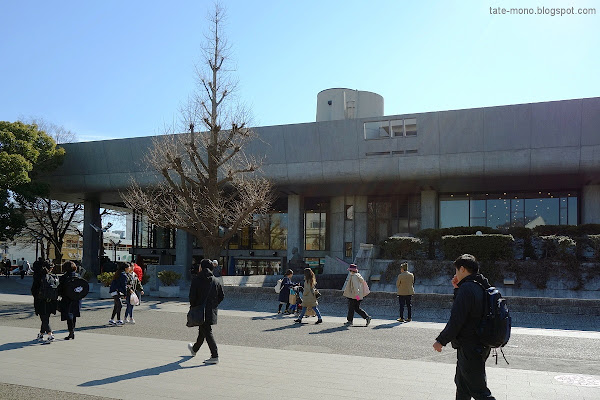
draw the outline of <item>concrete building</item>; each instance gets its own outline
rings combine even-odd
[[[250,144],[246,151],[264,156],[263,172],[273,181],[280,196],[269,216],[256,217],[253,229],[242,232],[222,254],[222,264],[230,266],[228,273],[273,273],[291,257],[294,249],[311,265],[318,266],[327,255],[351,262],[361,243],[376,243],[393,234],[413,234],[421,229],[456,226],[529,226],[543,224],[567,224],[600,223],[600,97],[540,103],[384,116],[383,97],[373,93],[344,89],[328,89],[317,94],[317,122],[255,128],[261,139]],[[133,177],[141,186],[153,183],[154,175],[137,162],[152,144],[150,137],[66,144],[66,162],[47,178],[56,199],[85,203],[84,263],[92,263],[98,244],[88,223],[99,224],[99,207],[123,207],[122,195]],[[157,263],[190,264],[190,253],[202,255],[201,249],[194,248],[193,239],[183,232],[173,232],[154,227],[138,215],[131,220],[134,253],[156,258]]]

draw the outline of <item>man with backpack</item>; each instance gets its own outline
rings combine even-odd
[[[456,391],[456,400],[481,399],[490,399],[495,400],[487,386],[485,363],[490,353],[491,348],[483,344],[479,332],[487,300],[487,294],[486,289],[490,287],[489,280],[479,273],[479,265],[475,257],[469,254],[463,254],[454,261],[456,272],[451,282],[454,287],[454,300],[449,321],[446,326],[436,339],[433,348],[440,353],[444,345],[451,342],[453,348],[457,349],[457,365],[455,377]]]

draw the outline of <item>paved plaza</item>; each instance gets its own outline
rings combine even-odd
[[[375,318],[368,329],[359,321],[350,329],[341,329],[344,317],[328,315],[323,304],[325,322],[321,325],[310,323],[299,326],[289,318],[278,317],[271,312],[227,309],[221,311],[215,333],[219,345],[220,361],[219,365],[204,365],[203,360],[209,357],[208,349],[203,346],[196,357],[190,356],[186,346],[195,334],[182,326],[188,306],[180,299],[166,302],[151,298],[136,310],[138,324],[115,328],[105,326],[106,315],[110,313],[111,300],[87,299],[75,340],[64,341],[66,324],[56,317],[51,320],[58,340],[50,344],[41,344],[34,340],[39,328],[39,319],[32,314],[31,297],[24,294],[1,293],[0,352],[0,399],[198,399],[269,399],[285,397],[303,399],[454,399],[454,351],[447,346],[440,355],[430,348],[436,333],[443,327],[443,323],[415,321],[409,324],[398,324],[388,319]],[[523,400],[544,399],[600,399],[600,362],[597,347],[600,331],[557,330],[515,327],[508,348],[510,367],[501,358],[497,365],[490,358],[487,368],[490,389],[497,399]],[[537,343],[536,355],[527,354],[526,343]],[[396,342],[394,337],[406,338]],[[587,349],[589,357],[582,354]]]

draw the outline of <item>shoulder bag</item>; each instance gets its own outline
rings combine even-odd
[[[206,297],[203,302],[199,305],[195,306],[191,306],[187,314],[187,320],[186,327],[192,327],[199,326],[203,324],[205,320],[206,304],[208,300],[213,287],[214,287],[214,280],[212,280],[211,285],[208,292]]]

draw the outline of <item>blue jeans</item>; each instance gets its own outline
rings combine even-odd
[[[316,307],[312,307],[315,312],[316,313],[319,320],[323,319],[322,318],[322,317],[318,308],[318,307],[314,306]],[[308,307],[303,307],[301,312],[298,318],[298,319],[302,320],[303,316],[304,316],[306,311]]]
[[[132,314],[134,306],[131,303],[127,302],[126,305],[125,318],[129,317],[128,316],[133,319]]]

